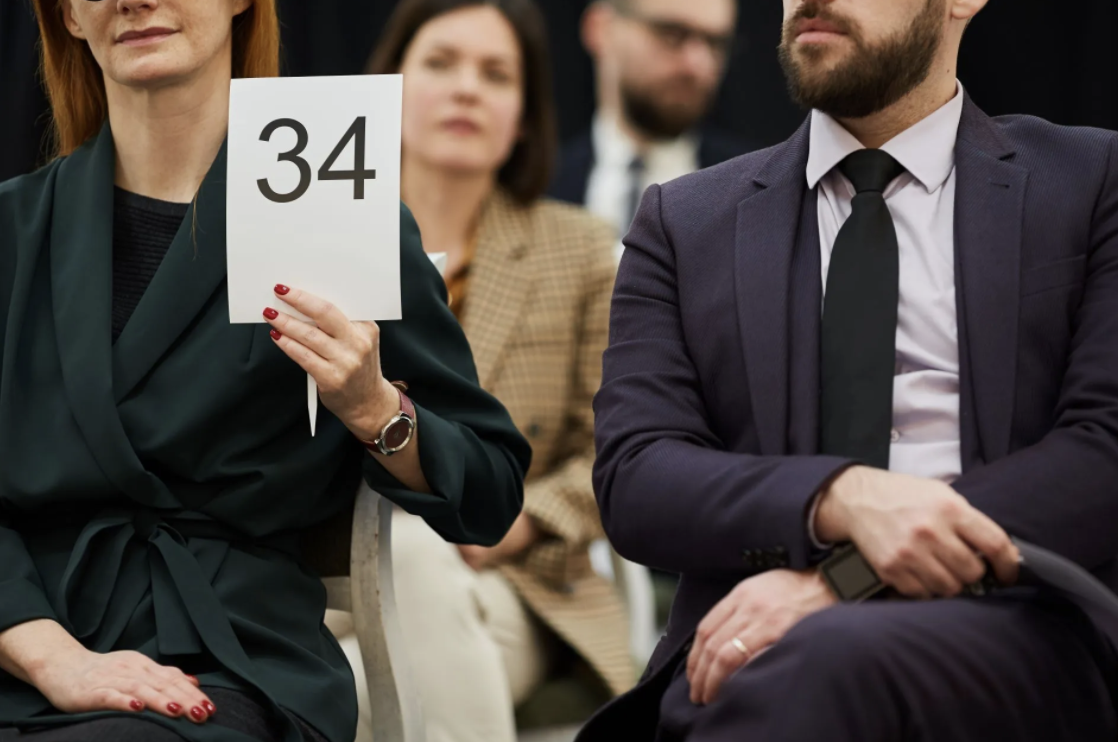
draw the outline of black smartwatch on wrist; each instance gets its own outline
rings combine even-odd
[[[835,552],[820,564],[819,569],[823,578],[837,598],[843,602],[861,602],[884,590],[886,586],[853,544],[838,547]]]
[[[874,596],[887,588],[870,565],[852,543],[839,548],[819,566],[820,573],[836,597],[843,602],[861,602]],[[997,580],[988,562],[983,558],[987,570],[980,580],[964,587],[963,594],[973,597],[982,597],[998,587]]]

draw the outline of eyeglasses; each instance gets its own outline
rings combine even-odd
[[[629,10],[618,12],[621,16],[645,27],[667,50],[680,51],[693,41],[700,41],[714,57],[722,61],[732,54],[737,40],[734,34],[714,34],[679,22],[656,18]]]

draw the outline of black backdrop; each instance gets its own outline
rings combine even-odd
[[[1051,0],[992,0],[967,33],[960,61],[960,78],[978,104],[991,114],[1030,113],[1060,123],[1118,128],[1118,0],[1078,0],[1074,3],[1056,3]],[[717,125],[752,141],[773,143],[787,136],[804,115],[788,101],[774,50],[779,38],[781,4],[776,0],[742,0],[741,32],[745,41],[733,60],[724,90],[712,117]],[[283,24],[285,72],[295,75],[350,74],[360,72],[394,3],[390,0],[278,0]],[[40,136],[45,105],[34,77],[34,32],[25,0],[0,0],[0,180],[25,171],[41,158]],[[578,21],[587,0],[540,0],[548,19],[554,55],[561,131],[567,137],[587,127],[594,103],[592,70],[578,39]]]

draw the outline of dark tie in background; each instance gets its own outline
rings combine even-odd
[[[866,149],[851,154],[837,166],[856,188],[850,216],[841,228],[833,248],[827,277],[821,333],[821,453],[849,457],[882,469],[888,469],[893,397],[899,273],[897,234],[882,192],[905,170],[896,160],[882,150]]]

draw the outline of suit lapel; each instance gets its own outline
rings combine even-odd
[[[116,343],[113,352],[113,391],[116,402],[122,401],[149,372],[189,326],[226,279],[226,149],[223,145],[155,276]]]
[[[71,411],[89,449],[109,480],[125,494],[154,507],[175,507],[177,503],[160,481],[143,469],[120,422],[112,392],[111,323],[112,280],[112,221],[114,194],[115,154],[111,133],[107,124],[98,137],[63,161],[55,186],[50,243],[51,289],[63,383]]]
[[[818,209],[819,189],[814,189],[807,192],[803,199],[800,220],[801,227],[797,238],[791,271],[790,344],[788,439],[788,453],[795,455],[813,455],[819,453],[820,359],[820,336],[822,312],[822,288],[820,239]]]
[[[481,386],[488,389],[500,366],[500,362],[518,323],[523,321],[522,309],[531,287],[532,277],[526,254],[533,234],[529,213],[513,203],[507,195],[498,190],[487,204],[478,231],[478,241],[470,273],[468,296],[463,324],[472,349]]]
[[[736,291],[742,340],[753,411],[763,455],[785,454],[788,420],[789,356],[789,302],[793,256],[799,230],[805,191],[809,128],[806,122],[790,140],[776,149],[749,186],[750,191],[738,205],[736,243]]]
[[[963,384],[971,383],[960,403],[963,411],[972,403],[977,417],[977,432],[986,462],[1008,454],[1014,401],[1018,327],[1020,258],[1027,170],[1007,161],[1014,153],[989,120],[968,98],[965,104],[956,150],[955,250],[959,286],[956,293],[961,338],[965,338],[966,347],[961,349]]]

